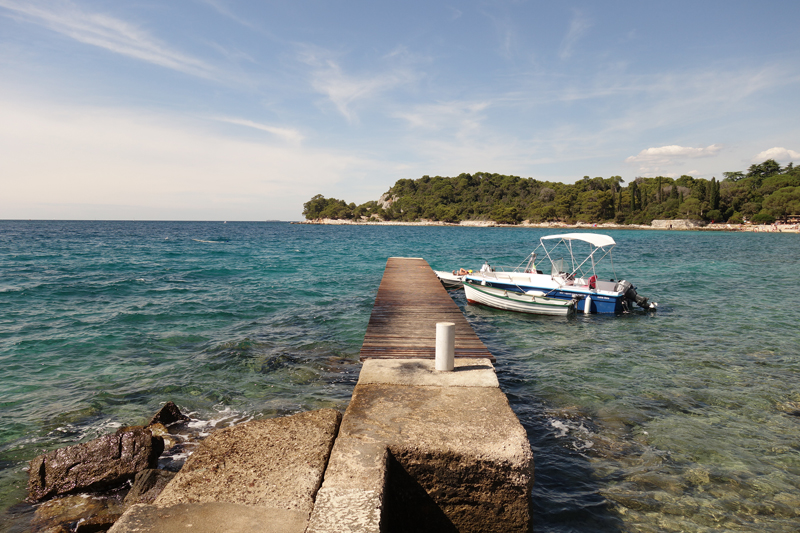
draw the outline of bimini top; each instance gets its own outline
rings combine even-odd
[[[553,239],[574,240],[583,241],[598,247],[604,247],[616,244],[612,237],[606,235],[591,233],[571,233],[569,234],[544,236],[539,240],[549,240]]]

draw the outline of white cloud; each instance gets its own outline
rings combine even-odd
[[[248,127],[267,132],[289,142],[298,143],[302,141],[305,137],[298,130],[289,128],[282,128],[258,123],[250,120],[231,117],[217,117],[214,119],[223,122]]]
[[[761,152],[752,158],[751,162],[760,164],[766,160],[771,159],[780,162],[787,162],[800,159],[800,153],[781,147],[774,147]]]
[[[635,156],[631,156],[625,159],[625,163],[641,163],[664,164],[674,163],[680,160],[691,158],[711,157],[717,155],[723,146],[716,143],[705,148],[698,148],[686,147],[675,145],[648,148],[643,150]]]
[[[296,144],[257,142],[228,137],[213,129],[213,122],[192,120],[179,116],[157,115],[143,111],[112,108],[58,106],[36,101],[11,100],[0,95],[0,177],[3,193],[0,197],[0,212],[6,218],[93,218],[93,212],[104,218],[219,219],[234,220],[299,219],[303,203],[316,193],[330,194],[340,182],[373,173],[380,166],[371,160],[330,150],[305,147]]]
[[[635,156],[631,156],[625,159],[625,163],[639,165],[638,174],[644,177],[651,177],[657,175],[671,177],[684,174],[693,175],[698,175],[703,173],[696,169],[687,171],[679,168],[685,160],[690,159],[708,158],[716,156],[723,147],[719,144],[714,144],[703,148],[697,148],[674,145],[646,148]]]
[[[175,50],[150,35],[145,31],[120,19],[104,14],[87,12],[67,0],[59,0],[48,2],[28,0],[0,0],[0,6],[12,12],[15,18],[39,25],[83,43],[99,47],[109,51],[198,77],[213,78],[214,68],[203,61]]]
[[[574,47],[577,42],[588,30],[593,25],[584,14],[578,10],[573,10],[573,17],[570,24],[570,27],[559,48],[559,57],[563,60],[569,59],[572,56]]]

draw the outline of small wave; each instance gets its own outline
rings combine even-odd
[[[192,239],[193,241],[202,243],[206,243],[223,244],[229,242],[227,239],[219,240],[210,240],[196,239]]]
[[[22,287],[0,287],[0,293],[4,293],[23,292],[25,289]]]
[[[187,423],[187,427],[199,438],[204,438],[211,434],[214,430],[222,428],[229,427],[252,420],[253,416],[247,413],[237,411],[221,405],[213,406],[219,415],[205,419],[197,418],[197,413],[188,413],[191,420]]]
[[[548,419],[549,425],[559,432],[554,437],[559,438],[569,437],[571,447],[578,452],[582,452],[587,451],[593,447],[596,434],[581,421],[570,420]]]

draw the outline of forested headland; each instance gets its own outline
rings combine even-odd
[[[751,166],[747,171],[722,172],[723,179],[700,179],[685,175],[675,179],[667,177],[636,178],[627,184],[619,175],[606,178],[585,176],[573,184],[542,181],[531,178],[488,173],[462,174],[456,177],[424,176],[418,179],[400,179],[379,200],[357,205],[341,200],[317,195],[304,204],[303,214],[307,220],[326,218],[356,220],[416,221],[425,220],[457,223],[463,221],[492,221],[502,224],[517,224],[523,221],[532,222],[648,224],[655,219],[683,219],[735,223],[749,222],[767,224],[800,213],[800,167],[795,168],[791,162],[786,168],[771,159]]]

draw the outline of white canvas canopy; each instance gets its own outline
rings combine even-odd
[[[602,247],[614,245],[616,244],[612,237],[606,235],[591,233],[571,233],[569,234],[553,235],[541,237],[541,240],[563,239],[564,240],[576,240],[586,242],[597,247]]]

